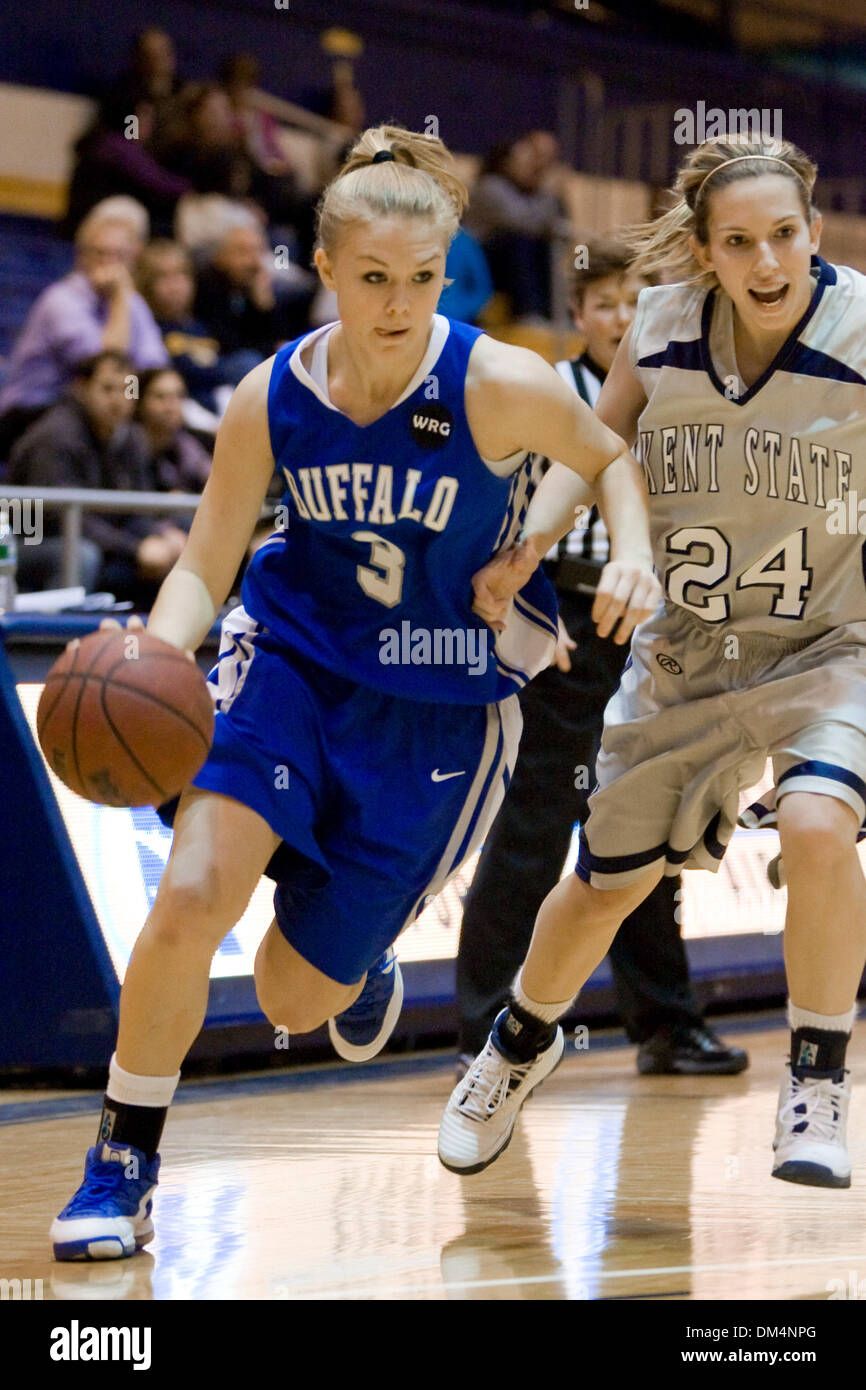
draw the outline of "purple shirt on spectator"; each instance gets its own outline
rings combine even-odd
[[[97,294],[84,274],[75,270],[43,291],[32,306],[12,353],[6,382],[0,394],[0,415],[13,408],[34,408],[52,404],[58,399],[70,381],[73,366],[81,360],[99,352],[109,311],[109,300]],[[130,309],[130,334],[127,355],[139,370],[168,364],[168,357],[160,332],[146,303],[138,293],[132,292]]]

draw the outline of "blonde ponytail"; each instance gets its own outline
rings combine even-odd
[[[468,201],[467,189],[458,174],[453,156],[440,138],[392,125],[383,125],[366,130],[355,143],[339,173],[324,190],[317,211],[317,241],[330,255],[337,244],[341,230],[352,222],[367,221],[394,214],[431,219],[448,243],[454,235]],[[375,155],[388,153],[392,158],[374,162]]]

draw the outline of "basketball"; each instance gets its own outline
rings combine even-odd
[[[181,650],[143,631],[128,632],[100,630],[69,646],[48,673],[37,711],[37,728],[41,747],[52,770],[74,792],[96,803],[112,806],[158,805],[178,794],[201,767],[209,751],[214,725],[213,703],[203,675]]]

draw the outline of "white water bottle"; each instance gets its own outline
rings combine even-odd
[[[17,541],[10,521],[8,504],[0,502],[0,612],[14,611],[17,592]]]

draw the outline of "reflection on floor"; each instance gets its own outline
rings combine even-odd
[[[4,1093],[0,1100],[3,1164],[0,1180],[1,1278],[40,1281],[44,1298],[135,1299],[827,1299],[866,1285],[866,1085],[855,1091],[850,1124],[855,1174],[851,1191],[828,1191],[780,1183],[769,1177],[775,1097],[788,1036],[775,1016],[763,1027],[724,1031],[751,1051],[752,1069],[736,1078],[638,1078],[632,1050],[602,1044],[568,1052],[560,1069],[528,1103],[514,1141],[502,1159],[484,1174],[462,1180],[439,1167],[434,1148],[440,1110],[452,1082],[451,1060],[438,1057],[374,1064],[346,1076],[345,1068],[192,1085],[171,1115],[163,1148],[163,1179],[156,1198],[156,1241],[132,1260],[102,1265],[53,1265],[46,1242],[47,1225],[79,1180],[81,1156],[93,1137],[98,1096]],[[866,1033],[850,1050],[855,1079],[866,1051]]]

